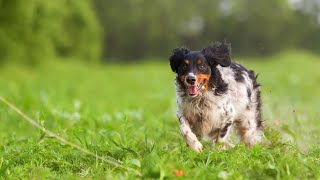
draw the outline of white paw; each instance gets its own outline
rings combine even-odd
[[[236,146],[234,144],[229,141],[228,140],[225,144],[225,145],[227,149],[230,148],[234,148]]]
[[[195,142],[190,144],[189,146],[197,152],[202,152],[203,150],[203,146],[199,141],[195,141]]]
[[[235,145],[228,141],[224,142],[220,142],[218,145],[218,149],[223,150],[228,150],[230,148],[234,148],[235,146]]]

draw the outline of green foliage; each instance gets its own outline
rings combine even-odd
[[[200,50],[209,43],[226,40],[232,43],[234,53],[240,55],[268,55],[280,52],[284,49],[291,48],[299,48],[317,51],[320,40],[318,34],[320,30],[319,22],[315,19],[315,14],[318,14],[319,5],[317,5],[316,0],[301,0],[299,6],[292,4],[294,1],[282,0],[270,0],[266,1],[246,0],[202,0],[198,1],[186,0],[179,0],[175,1],[165,0],[146,1],[142,0],[127,0],[123,1],[109,0],[94,0],[97,14],[101,23],[104,28],[104,57],[109,60],[112,58],[135,59],[143,57],[168,57],[172,49],[181,46],[186,46],[190,48]],[[314,6],[312,13],[308,12]]]
[[[125,165],[141,170],[144,178],[174,178],[176,170],[182,170],[186,179],[320,179],[320,151],[320,126],[318,122],[320,115],[318,104],[320,100],[319,69],[320,63],[317,56],[291,51],[266,59],[254,59],[245,65],[260,74],[259,81],[262,85],[263,115],[267,125],[266,136],[268,142],[248,150],[242,143],[227,151],[220,151],[204,141],[205,151],[199,155],[187,147],[179,132],[179,124],[175,116],[176,107],[174,94],[173,75],[167,63],[143,63],[129,66],[117,65],[100,66],[94,65],[88,66],[84,63],[58,62],[49,62],[33,68],[7,64],[0,72],[0,84],[1,94],[47,128],[99,155],[107,155],[119,160]],[[69,147],[33,128],[0,102],[0,176],[6,179],[77,179],[81,178],[96,179],[135,179],[135,174],[117,169]]]
[[[134,61],[146,58],[167,58],[170,54],[172,49],[182,46],[198,50],[212,42],[225,40],[232,43],[234,54],[245,56],[268,56],[289,48],[306,49],[317,53],[320,45],[320,21],[318,17],[320,6],[316,0],[302,0],[298,1],[280,0],[259,1],[253,0],[200,0],[196,2],[191,0],[156,0],[152,1],[140,0],[58,0],[54,1],[46,0],[0,0],[0,62],[7,61],[14,61],[32,64],[56,58],[75,59],[89,62],[93,61],[98,62],[102,57],[106,60],[129,60]]]
[[[85,0],[80,1],[74,0],[58,0],[54,1],[44,0],[32,0],[28,1],[20,0],[0,0],[0,62],[8,60],[26,63],[38,63],[56,57],[67,57],[65,58],[76,57],[88,61],[97,61],[100,56],[100,27],[96,20],[95,14],[91,6],[91,0]]]

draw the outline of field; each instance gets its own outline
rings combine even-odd
[[[175,116],[175,101],[173,81],[174,75],[171,71],[167,59],[157,63],[149,61],[143,63],[126,65],[125,64],[87,65],[71,61],[61,62],[50,62],[34,67],[11,64],[2,65],[0,73],[0,94],[38,122],[44,127],[100,156],[110,156],[124,165],[140,171],[143,178],[172,178],[176,177],[194,179],[298,179],[320,179],[320,112],[319,108],[320,96],[320,64],[319,57],[306,53],[292,51],[258,61],[254,58],[237,60],[260,74],[258,80],[262,84],[263,118],[267,124],[265,144],[248,149],[241,143],[234,148],[224,152],[210,146],[210,142],[203,142],[206,150],[199,154],[186,147],[185,143],[179,132],[179,124]],[[128,179],[140,178],[134,172],[115,167],[62,143],[30,125],[4,104],[0,102],[0,177],[4,179],[77,179],[81,178],[96,179]]]

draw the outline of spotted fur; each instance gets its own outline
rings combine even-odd
[[[235,127],[243,142],[249,147],[259,142],[263,132],[263,124],[261,118],[261,105],[259,85],[257,82],[256,77],[253,71],[249,71],[241,65],[231,62],[231,49],[229,44],[223,43],[215,43],[210,45],[202,51],[193,51],[183,48],[176,49],[170,59],[171,68],[176,74],[175,80],[177,104],[177,114],[180,124],[180,130],[188,145],[196,151],[201,152],[203,147],[197,137],[208,137],[214,143],[218,142],[224,144],[224,148],[234,147],[229,139],[231,127]]]

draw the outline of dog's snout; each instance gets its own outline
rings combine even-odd
[[[188,75],[186,78],[186,82],[192,85],[195,84],[196,79],[195,76]]]

